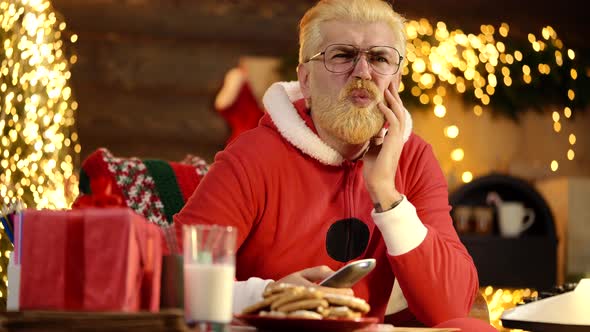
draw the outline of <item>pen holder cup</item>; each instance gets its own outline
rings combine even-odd
[[[7,269],[8,269],[7,276],[7,290],[8,294],[7,299],[7,311],[18,311],[19,309],[20,286],[21,272],[21,268],[20,264],[15,264],[14,259],[14,250],[10,254],[9,263]]]
[[[161,309],[172,308],[184,308],[184,289],[183,256],[176,254],[163,256],[162,267],[161,284],[160,307]]]

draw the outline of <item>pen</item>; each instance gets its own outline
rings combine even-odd
[[[13,243],[14,245],[14,237],[13,233],[8,216],[7,216],[3,214],[1,218],[1,221],[4,231],[8,237],[12,244]]]
[[[2,207],[0,220],[2,224],[5,233],[8,237],[10,241],[14,244],[14,234],[12,224],[10,219],[12,211],[12,207],[4,205]]]

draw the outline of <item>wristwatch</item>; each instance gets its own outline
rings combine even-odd
[[[404,197],[402,194],[402,198],[392,204],[389,208],[385,209],[382,208],[380,203],[374,203],[374,206],[375,212],[380,213],[386,212],[391,210],[398,206],[404,199]]]

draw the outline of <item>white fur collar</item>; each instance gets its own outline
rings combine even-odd
[[[270,117],[283,137],[292,144],[306,154],[318,160],[324,164],[336,166],[340,165],[345,159],[339,153],[324,142],[308,127],[295,108],[292,103],[297,100],[303,98],[298,81],[292,82],[281,82],[275,83],[268,89],[263,98],[263,104]],[[406,123],[404,135],[404,143],[408,140],[412,130],[412,117],[406,109]]]

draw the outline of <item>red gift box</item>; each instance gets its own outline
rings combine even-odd
[[[162,249],[162,235],[158,226],[148,222],[141,216],[127,208],[83,208],[67,211],[39,210],[25,210],[23,217],[21,268],[20,310],[33,309],[103,311],[137,311],[141,310],[158,311],[159,307]]]

